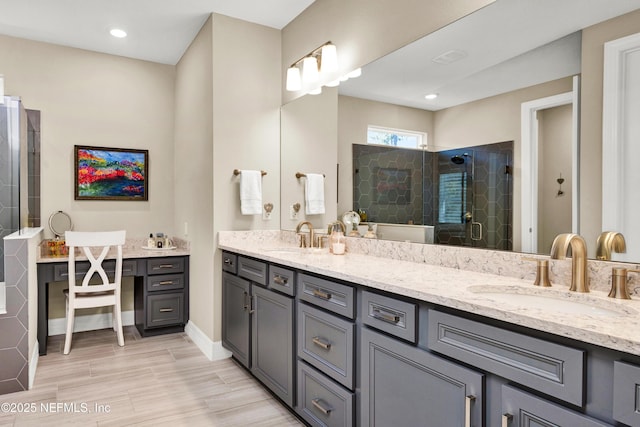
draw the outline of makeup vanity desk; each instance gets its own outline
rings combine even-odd
[[[143,337],[184,331],[184,327],[189,318],[189,252],[188,243],[178,245],[176,249],[157,250],[153,249],[143,249],[141,240],[127,240],[123,249],[123,277],[134,277],[134,298],[135,326]],[[38,299],[38,329],[39,355],[45,355],[47,351],[49,286],[50,282],[68,281],[68,258],[59,256],[53,257],[41,256],[39,253],[37,261]],[[107,273],[115,271],[115,255],[109,254],[104,264]],[[83,277],[89,266],[89,261],[80,263],[76,268],[78,278]]]

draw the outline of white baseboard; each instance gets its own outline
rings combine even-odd
[[[231,357],[232,353],[222,347],[222,343],[220,341],[214,342],[196,326],[192,321],[189,321],[185,327],[185,332],[210,361],[225,359]]]
[[[34,347],[34,349],[30,358],[29,366],[29,370],[28,389],[32,389],[34,382],[38,362],[39,358],[39,344],[36,340]]]
[[[110,328],[112,327],[112,313],[103,313],[101,314],[86,315],[80,316],[75,316],[74,327],[74,332],[78,332],[101,329]],[[66,333],[66,318],[59,318],[55,319],[49,319],[48,324],[48,336],[64,334]],[[122,311],[122,318],[123,326],[135,325],[134,311]]]

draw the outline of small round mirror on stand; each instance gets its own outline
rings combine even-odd
[[[49,218],[49,227],[52,232],[55,236],[56,240],[60,239],[60,237],[64,237],[65,232],[73,229],[73,224],[71,219],[69,215],[62,211],[57,211],[52,214]]]

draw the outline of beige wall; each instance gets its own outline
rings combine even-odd
[[[336,166],[338,162],[338,101],[337,90],[333,88],[326,88],[321,95],[310,95],[299,98],[281,107],[281,195],[283,216],[281,221],[283,229],[295,229],[297,224],[302,221],[310,221],[316,229],[326,230],[328,223],[335,221],[338,215],[337,206],[337,181]],[[305,215],[305,178],[298,179],[294,176],[297,172],[306,173],[325,173],[325,215]],[[300,203],[301,207],[297,219],[290,219],[289,210],[294,203]]]
[[[468,14],[495,1],[491,0],[431,0],[427,1],[405,0],[377,0],[373,2],[366,0],[317,0],[282,30],[282,66],[283,72],[281,76],[284,103],[302,94],[284,91],[284,71],[295,61],[328,41],[332,41],[337,47],[340,72],[344,74],[383,56]]]
[[[205,219],[213,222],[213,233],[221,230],[272,229],[280,228],[280,140],[280,127],[279,114],[281,102],[280,90],[281,64],[280,52],[281,36],[278,30],[219,15],[213,15],[213,173],[213,216]],[[249,216],[241,215],[239,201],[239,179],[232,174],[234,168],[262,170],[267,172],[262,181],[263,203],[272,202],[276,208],[271,220],[264,221],[260,215]],[[207,316],[213,316],[214,326],[213,341],[221,340],[221,258],[218,250],[213,263],[214,274],[213,301],[204,301],[208,306]]]
[[[213,317],[213,267],[212,260],[214,256],[213,205],[213,140],[212,19],[210,18],[204,25],[179,62],[176,67],[175,100],[176,109],[174,142],[176,147],[173,168],[175,195],[175,217],[174,228],[178,234],[191,242],[190,269],[190,321],[212,339],[214,334]]]
[[[570,104],[538,111],[539,133],[539,158],[538,177],[539,181],[538,208],[538,252],[549,254],[554,237],[561,233],[572,233],[572,119],[573,109]],[[557,181],[561,174],[564,181],[562,185],[563,194],[558,196],[559,185]]]
[[[369,125],[423,132],[427,134],[427,144],[431,145],[433,141],[433,121],[434,113],[429,111],[346,96],[338,96],[338,157],[340,165],[338,210],[339,214],[353,209],[353,177],[352,144],[366,144],[367,138],[367,129]]]
[[[173,126],[174,104],[173,99],[174,67],[4,36],[0,36],[0,69],[5,76],[5,93],[20,96],[26,108],[41,110],[41,214],[47,238],[53,237],[45,222],[51,213],[62,209],[71,216],[76,230],[103,230],[126,229],[129,237],[142,237],[151,232],[161,231],[173,234]],[[143,149],[149,149],[149,202],[75,201],[73,179],[73,145],[88,145]],[[64,298],[61,290],[63,285],[51,287],[50,319],[64,317]],[[123,293],[125,297],[124,310],[133,308],[132,285],[125,282]]]
[[[582,75],[581,84],[583,97],[581,101],[580,152],[580,232],[588,243],[588,250],[590,254],[595,254],[595,243],[602,228],[602,96],[604,43],[609,41],[640,32],[640,10],[622,16],[588,28],[584,29],[582,35]]]

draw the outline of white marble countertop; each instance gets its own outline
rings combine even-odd
[[[175,243],[177,247],[174,249],[167,249],[145,248],[147,239],[143,239],[135,238],[131,239],[127,238],[123,250],[123,259],[147,258],[158,257],[183,256],[190,255],[189,242],[179,239],[172,239]],[[46,251],[42,246],[37,258],[37,263],[47,263],[68,262],[68,256],[47,256],[42,253]],[[111,259],[115,258],[115,250],[112,248],[105,259]],[[76,259],[85,259],[84,255],[78,255]],[[45,244],[44,240],[41,245]]]
[[[593,291],[587,294],[571,292],[564,285],[555,285],[550,288],[536,287],[528,280],[407,261],[350,253],[341,256],[329,254],[327,250],[300,250],[281,241],[257,241],[219,237],[219,248],[262,259],[267,261],[381,290],[534,329],[628,353],[640,355],[640,300],[621,300],[608,298],[605,292]],[[517,294],[524,294],[521,301]],[[486,293],[492,290],[496,293]]]

